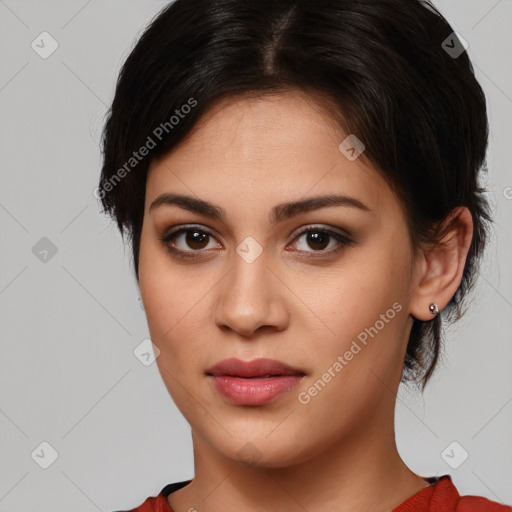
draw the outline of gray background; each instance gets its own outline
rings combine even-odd
[[[136,507],[168,483],[193,477],[193,465],[190,429],[164,387],[155,363],[145,366],[133,352],[149,335],[129,257],[115,226],[100,214],[94,193],[101,164],[99,143],[106,107],[112,99],[118,70],[143,27],[166,2],[125,0],[57,1],[0,0],[0,157],[1,173],[0,204],[0,320],[2,328],[0,370],[0,512],[47,511],[94,512]],[[435,3],[468,43],[478,78],[488,97],[491,131],[488,185],[496,216],[495,230],[468,315],[449,331],[445,357],[424,395],[401,386],[397,409],[397,437],[400,453],[412,470],[424,476],[450,473],[461,494],[481,495],[512,504],[512,381],[511,362],[512,296],[511,286],[512,152],[512,75],[510,55],[512,48],[512,2],[508,0],[440,0]],[[43,30],[49,32],[60,46],[51,56],[43,60],[30,46]],[[450,468],[442,454],[454,440],[470,455],[457,469]],[[46,470],[39,465],[51,462],[51,450],[40,443],[48,442],[59,455]],[[49,247],[47,237],[57,249],[56,254],[40,252]],[[460,462],[461,447],[449,453]]]

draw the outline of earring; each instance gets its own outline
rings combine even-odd
[[[432,315],[436,315],[440,312],[439,311],[437,303],[434,302],[429,305],[429,309]]]

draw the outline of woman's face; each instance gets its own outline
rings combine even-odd
[[[235,460],[250,457],[255,465],[282,467],[303,461],[350,440],[367,440],[389,435],[382,426],[392,424],[395,400],[412,321],[409,306],[414,285],[415,265],[406,222],[401,206],[382,177],[360,159],[338,148],[346,137],[312,98],[296,91],[254,99],[238,99],[219,103],[205,115],[191,136],[170,154],[152,163],[148,176],[140,251],[140,288],[152,340],[161,352],[156,361],[167,389],[191,427],[194,435],[221,456]],[[300,371],[303,377],[276,380],[228,379],[236,393],[234,400],[219,391],[207,370],[227,357],[248,361],[260,358],[276,359]],[[223,216],[188,209],[164,200],[149,208],[163,194],[179,194],[212,204]],[[318,208],[284,208],[280,205],[333,195],[352,198]],[[255,386],[254,400],[235,391]],[[168,235],[188,225],[188,230],[161,242]],[[274,383],[281,394],[264,394]],[[278,388],[290,382],[291,388]]]

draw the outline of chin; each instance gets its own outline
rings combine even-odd
[[[280,435],[271,434],[267,437],[261,436],[261,430],[258,435],[252,436],[246,433],[238,437],[231,429],[234,438],[230,438],[227,444],[216,445],[217,450],[227,458],[241,462],[249,468],[283,468],[292,466],[306,461],[312,457],[315,450],[313,446],[308,447],[303,442],[299,444],[290,436],[288,436],[284,430]]]

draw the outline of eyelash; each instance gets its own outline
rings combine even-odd
[[[162,244],[173,257],[183,260],[193,260],[205,257],[200,254],[205,250],[199,250],[183,251],[168,244],[179,235],[191,231],[196,231],[214,238],[214,235],[204,229],[200,226],[194,225],[187,225],[162,236],[157,237]],[[317,226],[309,226],[298,234],[292,241],[293,242],[310,233],[319,233],[326,234],[335,239],[338,243],[338,247],[326,251],[324,250],[314,251],[322,254],[306,256],[310,259],[324,258],[338,254],[347,246],[354,243],[350,238],[340,233]],[[297,251],[302,252],[310,253],[308,251]]]

